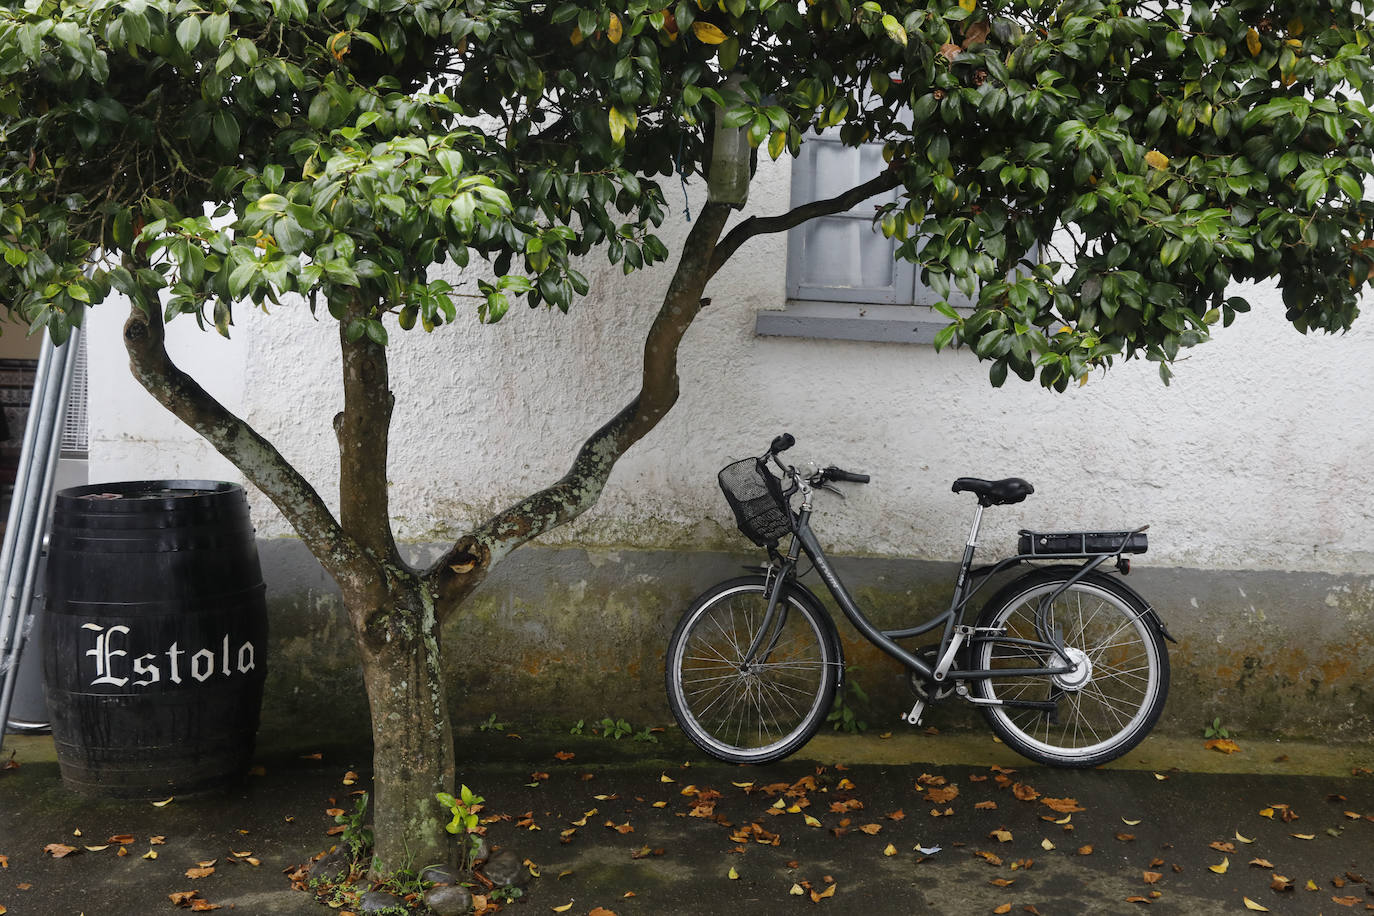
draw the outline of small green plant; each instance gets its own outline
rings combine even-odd
[[[626,735],[633,734],[633,728],[624,718],[616,719],[605,717],[597,724],[602,736],[618,740]]]
[[[569,734],[577,736],[583,735],[585,723],[584,719],[579,719],[569,730]]]
[[[460,836],[460,852],[462,859],[461,865],[463,869],[469,868],[481,844],[481,837],[478,832],[479,826],[479,814],[484,799],[471,791],[467,786],[462,785],[458,797],[445,793],[438,793],[435,798],[453,814],[452,821],[445,826],[448,833]]]
[[[1204,729],[1204,738],[1217,738],[1226,739],[1230,738],[1230,732],[1222,725],[1220,717],[1215,717],[1210,724]]]
[[[510,723],[498,721],[497,714],[493,712],[484,723],[479,724],[478,729],[483,732],[501,732],[505,731],[510,727]]]
[[[351,861],[356,865],[373,846],[373,829],[365,823],[369,797],[367,792],[362,792],[357,798],[353,812],[345,812],[334,816],[335,823],[345,826],[339,840],[348,848]]]
[[[494,902],[500,903],[513,902],[523,896],[524,892],[522,888],[514,885],[496,888],[491,891],[489,895],[489,899]]]
[[[658,739],[652,732],[651,728],[647,727],[634,734],[634,740],[637,741],[651,743],[658,743]]]
[[[835,696],[833,706],[827,717],[827,721],[831,723],[833,730],[853,734],[861,733],[867,729],[867,722],[859,717],[855,709],[849,702],[851,698],[866,707],[870,698],[854,676],[859,668],[847,668],[844,689]]]

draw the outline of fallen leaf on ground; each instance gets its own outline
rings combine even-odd
[[[888,844],[883,851],[883,855],[889,857],[896,855],[898,851],[893,844]]]
[[[342,785],[353,785],[358,781],[359,777],[357,773],[351,770],[346,772],[342,780]]]
[[[1012,841],[1013,837],[1012,833],[1004,828],[999,828],[989,833],[989,837],[997,839],[1000,842],[1004,843]]]
[[[191,911],[210,911],[219,909],[222,906],[210,902],[200,898],[191,900]]]
[[[1047,839],[1043,839],[1041,844],[1041,848],[1047,851],[1052,850],[1056,847],[1051,841]]]
[[[1014,884],[1014,879],[994,878],[988,882],[994,886],[1003,888],[1008,887]]]
[[[1295,838],[1305,840],[1311,840],[1315,839],[1315,835],[1311,834],[1302,834],[1294,833],[1289,835]]]
[[[1149,884],[1155,884],[1163,877],[1162,873],[1151,871],[1143,871],[1143,882]]]
[[[207,877],[215,872],[214,866],[201,866],[197,867],[188,868],[185,873],[186,877],[193,879]]]
[[[1251,860],[1248,864],[1257,867],[1267,869],[1273,869],[1274,865],[1266,859],[1260,858],[1256,858]]]
[[[801,884],[794,883],[789,891],[789,895],[801,896],[807,892],[799,885]]]
[[[1074,798],[1052,798],[1046,797],[1040,799],[1041,803],[1055,811],[1062,814],[1085,811]]]
[[[1254,901],[1247,897],[1243,897],[1243,902],[1247,910],[1269,912],[1268,908]]]
[[[153,807],[161,808],[165,807],[171,803],[174,799],[174,797],[167,797],[169,798],[160,801],[156,801],[151,803]]]
[[[997,807],[997,803],[992,800],[986,800],[976,803],[974,807],[977,810],[995,810]]]
[[[1217,851],[1221,851],[1225,853],[1234,853],[1235,851],[1234,843],[1215,841],[1208,844],[1210,848]]]
[[[199,892],[195,890],[180,892],[173,892],[167,896],[175,905],[180,906],[189,905],[189,901],[193,898],[197,896]]]
[[[1079,855],[1091,855],[1093,852],[1093,846],[1089,845],[1085,845],[1081,847],[1077,851]]]
[[[64,844],[56,843],[50,843],[44,847],[44,851],[56,859],[65,857],[78,851],[77,847],[68,846]]]
[[[731,880],[738,880],[740,876],[736,869],[732,866],[727,873],[727,877]]]
[[[0,855],[0,869],[9,868],[8,857],[4,855]]]
[[[1331,900],[1339,905],[1350,907],[1354,907],[1360,902],[1360,898],[1355,896],[1347,896],[1337,897],[1333,896]]]
[[[1128,826],[1134,826],[1139,825],[1142,821],[1138,819],[1133,820],[1122,817],[1121,819],[1122,823]]]
[[[574,904],[571,900],[569,903],[559,906],[550,907],[553,912],[561,913],[569,911]]]
[[[947,786],[943,787],[932,787],[925,794],[924,799],[935,804],[946,804],[955,799],[959,794],[959,790],[957,786]]]
[[[993,913],[996,914],[1006,914],[1010,912],[1012,907],[1011,903],[1005,903],[994,908]]]
[[[1227,755],[1241,751],[1240,746],[1230,739],[1211,739],[1205,743],[1204,747],[1210,750],[1214,750]]]
[[[1208,866],[1209,870],[1217,874],[1224,874],[1227,872],[1229,865],[1229,857],[1224,857],[1222,862],[1216,865]]]
[[[1241,843],[1250,844],[1254,842],[1254,838],[1248,838],[1242,835],[1237,831],[1235,834],[1235,839]]]
[[[837,884],[830,884],[824,891],[818,892],[811,890],[810,895],[813,902],[818,902],[823,899],[835,896]]]

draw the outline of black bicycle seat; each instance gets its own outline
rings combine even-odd
[[[1019,503],[1034,492],[1034,487],[1022,478],[1009,478],[993,481],[975,478],[962,477],[953,482],[952,491],[956,493],[971,492],[977,495],[979,503],[983,507]]]

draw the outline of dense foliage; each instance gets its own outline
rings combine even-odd
[[[452,286],[431,265],[485,256],[480,317],[499,320],[513,296],[566,309],[588,284],[568,258],[599,247],[631,269],[668,256],[651,231],[664,212],[656,177],[703,170],[712,106],[721,103],[768,155],[795,153],[806,130],[839,130],[847,142],[883,141],[903,195],[880,219],[939,292],[954,286],[978,297],[979,308],[946,331],[991,360],[996,383],[1010,370],[1060,386],[1120,352],[1167,360],[1248,305],[1226,293],[1231,281],[1277,277],[1294,323],[1303,330],[1348,328],[1367,274],[1370,206],[1362,201],[1371,152],[1369,28],[1361,3],[966,0],[789,3],[760,0],[601,3],[482,0],[305,0],[84,2],[33,0],[0,12],[0,245],[6,303],[58,337],[113,285],[145,303],[167,288],[167,313],[200,313],[226,332],[235,301],[269,302],[293,290],[335,305],[360,294],[372,312],[349,317],[353,332],[385,340],[384,311],[428,329],[457,318]],[[718,93],[727,71],[742,76],[742,95]]]

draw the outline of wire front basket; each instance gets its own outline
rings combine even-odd
[[[729,464],[718,473],[718,481],[727,501],[732,509],[740,531],[760,547],[775,548],[780,538],[792,532],[792,517],[778,479],[769,472],[763,460],[756,458],[748,458]]]

